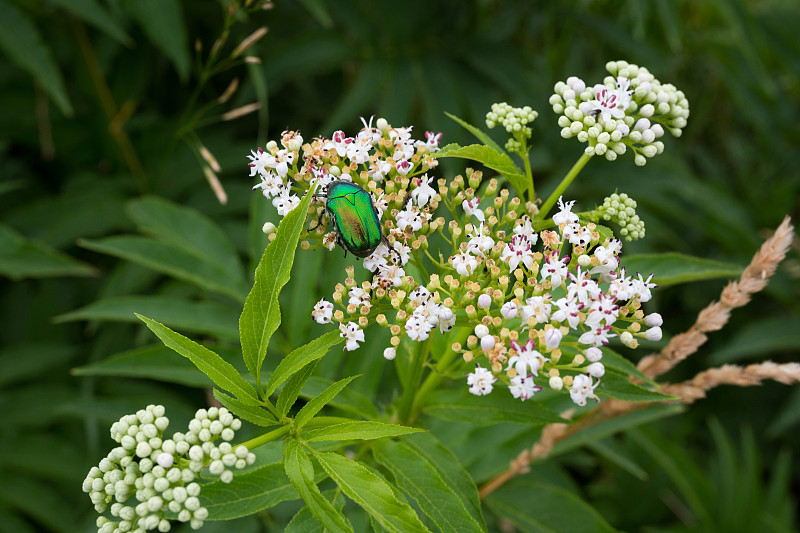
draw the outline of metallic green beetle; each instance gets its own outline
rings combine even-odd
[[[331,217],[335,225],[338,243],[344,248],[355,256],[363,258],[369,256],[381,243],[387,241],[382,233],[379,217],[371,196],[366,190],[354,183],[340,180],[328,184],[323,195],[327,200],[325,208]]]

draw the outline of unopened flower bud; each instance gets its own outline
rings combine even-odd
[[[481,339],[486,336],[489,335],[489,330],[487,326],[483,324],[478,324],[474,329],[475,334],[478,339]]]
[[[544,339],[546,347],[550,350],[552,350],[558,347],[563,337],[563,335],[559,329],[555,328],[552,328],[545,331],[544,335]]]
[[[660,314],[656,313],[653,313],[647,316],[646,315],[644,322],[646,326],[651,327],[656,326],[660,326],[663,324],[663,320]]]
[[[655,326],[645,331],[645,336],[647,340],[652,341],[657,341],[661,340],[662,336],[662,331],[659,326]]]
[[[599,362],[595,362],[590,364],[587,368],[587,372],[592,376],[598,378],[602,377],[605,372],[604,365]]]
[[[602,352],[599,348],[595,347],[589,347],[585,352],[585,358],[591,362],[599,362],[602,357]]]
[[[491,297],[490,295],[486,294],[481,294],[478,298],[477,305],[478,303],[478,307],[483,308],[485,309],[490,307],[492,302]]]
[[[268,235],[275,233],[277,231],[277,227],[272,223],[271,222],[267,222],[263,225],[262,229],[263,233],[267,234]]]
[[[392,360],[395,359],[396,355],[396,350],[394,347],[390,347],[385,349],[383,353],[384,357],[388,360]]]
[[[481,350],[488,351],[494,348],[495,344],[495,337],[491,335],[487,335],[481,338]]]
[[[549,385],[551,389],[558,391],[562,389],[563,387],[563,381],[561,377],[558,376],[554,376],[549,378]]]

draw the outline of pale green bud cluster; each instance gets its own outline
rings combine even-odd
[[[621,226],[619,235],[627,241],[639,240],[645,236],[645,225],[644,221],[640,219],[635,210],[637,206],[636,201],[624,193],[618,194],[614,193],[604,199],[603,204],[594,211],[602,220],[615,222]]]
[[[101,516],[97,519],[98,533],[140,533],[153,530],[164,532],[171,530],[171,524],[166,517],[167,513],[175,514],[179,522],[189,522],[192,529],[199,529],[208,515],[208,510],[200,504],[199,496],[201,487],[195,480],[197,474],[207,468],[212,475],[218,475],[223,483],[230,483],[233,477],[232,468],[241,469],[255,461],[255,455],[244,446],[233,447],[230,443],[241,424],[226,408],[214,408],[198,410],[186,433],[174,433],[171,439],[163,439],[169,422],[161,405],[150,405],[134,414],[124,416],[111,426],[111,438],[121,445],[115,448],[88,473],[83,485],[98,513],[105,512],[110,503],[110,515],[117,520]]]
[[[486,125],[491,129],[498,125],[502,125],[505,130],[513,136],[506,143],[506,150],[510,152],[517,153],[522,151],[523,141],[532,137],[532,129],[526,125],[532,123],[538,116],[538,112],[534,110],[529,106],[525,106],[520,108],[515,108],[504,102],[492,104],[491,109],[486,116]]]
[[[612,161],[630,149],[634,152],[635,163],[639,166],[645,165],[647,159],[663,152],[664,146],[660,139],[667,130],[674,136],[680,136],[689,116],[688,102],[683,93],[670,84],[662,84],[645,68],[622,61],[607,62],[606,68],[612,75],[605,78],[603,83],[588,88],[584,81],[576,77],[570,77],[564,82],[558,82],[549,101],[555,113],[561,115],[558,120],[563,138],[577,137],[580,142],[587,143],[585,150],[586,155],[601,155]]]

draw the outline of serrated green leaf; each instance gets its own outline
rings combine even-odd
[[[601,348],[603,356],[602,362],[605,367],[615,370],[622,374],[634,376],[651,385],[655,385],[655,382],[638,369],[632,362],[620,354],[617,353],[607,347],[603,347]]]
[[[256,405],[260,403],[252,386],[248,383],[244,379],[234,367],[213,351],[173,331],[162,324],[141,315],[135,315],[146,324],[149,329],[159,337],[166,346],[192,361],[195,366],[205,374],[219,387],[232,393],[242,402]]]
[[[601,384],[596,390],[597,396],[615,398],[615,399],[634,402],[649,402],[673,400],[678,398],[658,392],[646,389],[632,383],[626,376],[615,371],[606,371],[605,375],[601,379]]]
[[[295,439],[287,438],[283,444],[283,461],[286,474],[295,488],[307,505],[312,515],[328,529],[333,532],[352,532],[353,528],[343,514],[334,508],[331,504],[320,492],[314,479],[313,465],[303,449]]]
[[[373,421],[351,421],[327,426],[323,428],[308,431],[303,433],[303,439],[308,442],[351,440],[372,440],[409,434],[424,431],[420,429],[405,426]]]
[[[484,144],[492,148],[499,153],[505,153],[503,149],[486,133],[478,128],[470,124],[458,117],[445,111],[445,115],[466,129]]]
[[[517,192],[521,194],[528,189],[530,185],[524,172],[518,168],[507,154],[498,151],[490,146],[482,145],[474,145],[462,146],[451,144],[444,147],[439,151],[432,155],[437,158],[446,157],[454,157],[463,158],[479,162],[489,168],[496,171],[510,182]]]
[[[348,497],[354,501],[370,514],[380,525],[389,531],[398,533],[421,532],[429,531],[422,523],[412,508],[407,504],[399,501],[388,483],[357,461],[348,459],[336,453],[311,451],[315,458],[326,472],[336,483]]]
[[[63,113],[68,116],[72,116],[73,110],[66,91],[61,73],[51,54],[50,50],[43,41],[38,30],[25,14],[14,5],[9,3],[4,0],[0,0],[0,47],[11,60],[34,77],[42,86]]]
[[[146,197],[130,201],[126,205],[126,213],[137,225],[139,230],[157,240],[174,245],[210,263],[215,264],[227,273],[230,278],[244,280],[243,268],[233,243],[217,224],[197,210],[178,205],[158,197]]]
[[[81,320],[98,320],[138,322],[134,313],[139,313],[174,328],[187,331],[206,334],[225,339],[234,339],[238,337],[237,324],[237,314],[231,307],[213,302],[201,302],[178,299],[174,297],[156,296],[127,296],[97,300],[84,307],[55,317],[54,322],[59,323]]]
[[[168,275],[194,284],[205,289],[227,295],[238,301],[243,301],[247,292],[247,285],[244,279],[231,278],[227,272],[214,263],[205,260],[174,245],[139,236],[122,235],[95,240],[78,240],[79,245],[91,250],[128,260]]]
[[[299,430],[317,413],[337,395],[346,385],[359,376],[351,376],[334,383],[317,396],[309,401],[298,413],[295,418],[295,428]]]
[[[499,515],[509,519],[521,532],[533,532],[540,533],[562,531],[579,531],[583,533],[611,533],[615,531],[596,510],[573,493],[556,486],[542,483],[525,476],[516,478],[487,497],[486,504]]]
[[[72,369],[71,374],[78,376],[110,376],[146,378],[189,386],[206,388],[212,386],[213,382],[186,358],[176,356],[175,352],[162,344],[157,344],[134,349],[115,354],[97,362]]]
[[[263,427],[270,427],[277,424],[277,421],[272,414],[261,406],[250,405],[243,403],[215,388],[213,391],[215,398],[225,407],[235,415],[256,425]]]
[[[298,494],[287,477],[282,464],[278,463],[261,467],[246,473],[234,475],[232,482],[228,484],[218,481],[203,485],[200,496],[201,504],[209,510],[208,521],[225,520],[230,520],[250,515],[270,508],[281,502],[298,499]]]
[[[480,498],[476,484],[469,472],[465,469],[460,460],[452,450],[445,446],[430,432],[412,434],[403,438],[402,442],[411,447],[418,456],[425,459],[427,463],[436,469],[438,474],[446,483],[449,487],[457,493],[473,518],[486,530]]]
[[[325,533],[325,529],[322,525],[311,513],[308,506],[305,506],[296,513],[289,522],[284,530],[284,533]],[[346,501],[345,497],[341,491],[337,490],[328,490],[322,492],[323,496],[327,500],[331,501],[332,505],[337,511],[341,512]]]
[[[284,386],[280,393],[276,402],[276,409],[280,417],[285,416],[291,408],[299,396],[302,389],[316,368],[318,360],[308,364],[299,371],[293,373]]]
[[[96,270],[88,264],[79,261],[60,251],[53,248],[42,242],[27,239],[11,228],[0,223],[0,273],[14,280],[18,280],[26,278],[36,278],[70,276],[92,276],[97,274]]]
[[[190,58],[186,26],[180,3],[176,0],[129,0],[125,5],[128,12],[137,20],[152,43],[157,47],[168,57],[175,67],[181,79],[185,80],[188,76],[190,67]]]
[[[275,371],[272,373],[267,383],[264,396],[269,397],[283,382],[309,364],[322,358],[332,346],[336,345],[344,340],[338,331],[331,331],[304,345],[294,350],[282,359]]]
[[[739,276],[743,270],[741,266],[733,264],[671,252],[646,254],[625,255],[622,261],[622,265],[628,274],[640,273],[644,277],[654,274],[652,281],[662,287],[695,281],[720,278],[729,278]]]
[[[563,422],[562,418],[556,413],[551,411],[534,400],[522,402],[508,394],[493,394],[481,397],[469,394],[466,387],[462,390],[443,390],[433,393],[427,401],[424,410],[427,414],[444,420],[459,421],[468,420],[475,425],[484,426],[492,425],[498,422],[503,421],[534,425],[542,425],[554,422]]]
[[[299,238],[313,194],[313,189],[309,189],[299,206],[288,213],[278,227],[275,238],[264,252],[255,273],[254,285],[247,296],[239,322],[239,329],[244,361],[251,374],[256,378],[256,383],[260,384],[261,367],[266,356],[270,339],[281,323],[281,315],[278,300],[279,293],[289,280]]]
[[[50,0],[55,4],[63,8],[79,18],[97,28],[123,44],[130,44],[131,40],[122,27],[101,4],[94,0]]]
[[[463,501],[457,492],[439,474],[439,468],[430,462],[426,456],[417,454],[416,449],[402,441],[383,440],[372,445],[372,451],[376,461],[390,471],[398,486],[415,501],[419,507],[436,525],[443,532],[458,533],[464,531],[485,532],[485,527],[470,514],[467,507],[469,503]]]

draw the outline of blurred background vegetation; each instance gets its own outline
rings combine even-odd
[[[547,101],[555,82],[577,74],[590,84],[603,79],[606,60],[627,59],[686,92],[692,113],[683,138],[667,140],[665,152],[640,169],[627,156],[614,163],[593,159],[568,194],[587,209],[617,188],[637,199],[648,237],[627,247],[627,252],[674,251],[746,265],[764,237],[787,214],[798,217],[800,112],[800,4],[791,0],[727,0],[530,2],[481,0],[407,1],[279,0],[269,9],[249,9],[224,0],[0,0],[0,413],[0,532],[93,531],[94,512],[79,486],[87,470],[109,451],[109,423],[150,403],[163,403],[178,429],[206,399],[202,382],[160,348],[131,314],[135,309],[232,351],[242,296],[265,241],[259,229],[272,209],[262,197],[251,193],[245,154],[291,127],[310,137],[360,129],[359,116],[384,116],[394,125],[444,132],[444,142],[472,143],[467,133],[443,115],[445,110],[479,126],[492,102],[537,108],[532,157],[538,192],[546,196],[581,153],[579,142],[562,140]],[[751,389],[723,387],[681,413],[539,464],[516,488],[541,478],[554,480],[591,503],[614,527],[628,531],[792,531],[795,525],[799,476],[800,389],[771,383]],[[800,264],[796,247],[767,289],[668,378],[678,381],[712,365],[763,360],[797,361],[800,344]],[[318,331],[308,318],[313,303],[343,277],[342,254],[300,253],[292,281],[282,296],[287,318],[273,359]],[[386,339],[377,339],[349,357],[330,354],[317,371],[328,378],[364,372],[356,388],[365,395],[386,394],[394,377],[380,355]],[[724,282],[714,280],[660,290],[648,309],[663,314],[667,333],[684,331],[702,307],[718,296]],[[475,437],[496,456],[479,458],[466,446],[455,450],[479,482],[499,472],[537,434],[505,428]],[[294,502],[240,522],[236,531],[280,531],[297,506]],[[487,508],[487,523],[497,531],[508,505],[524,505],[520,489],[496,492]],[[164,233],[153,213],[193,221],[194,243]],[[173,257],[171,245],[211,257],[194,272]],[[146,261],[134,246],[165,246],[160,261]],[[235,48],[262,25],[269,32],[246,52]],[[259,109],[235,119],[223,114],[255,102]],[[208,182],[216,175],[228,198],[223,206]],[[217,158],[221,171],[203,159],[202,146]],[[443,173],[464,171],[450,160]],[[236,82],[229,100],[217,101]],[[124,364],[133,355],[140,366]]]

